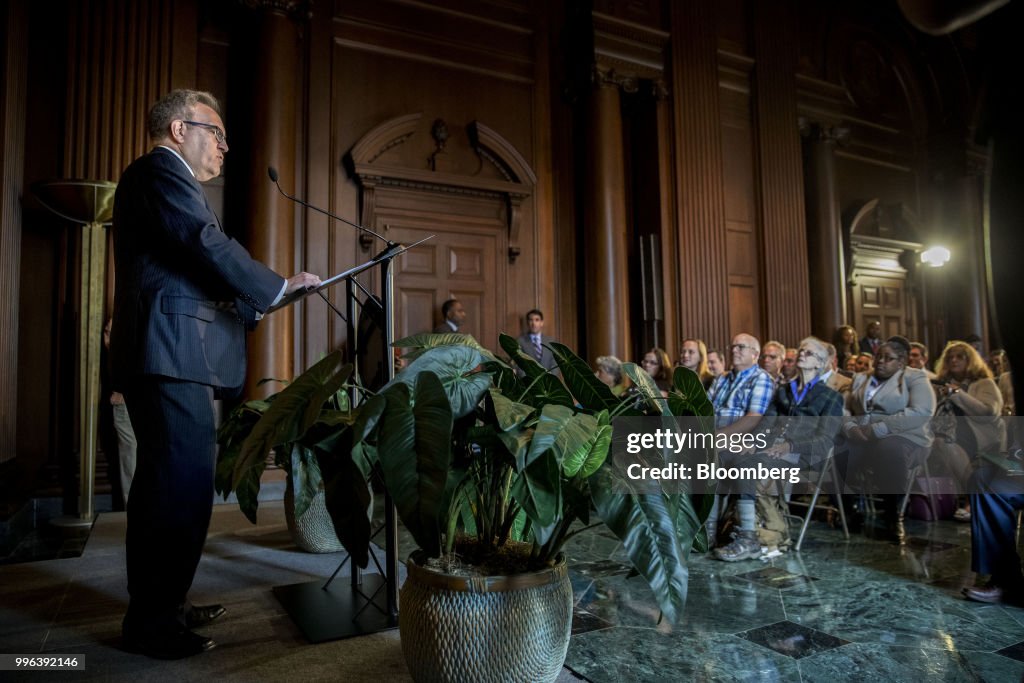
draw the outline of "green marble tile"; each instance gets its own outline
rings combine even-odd
[[[758,644],[786,656],[799,659],[846,645],[848,641],[787,620],[739,633],[737,636]]]
[[[656,631],[625,628],[614,628],[575,636],[570,643],[566,666],[594,683],[702,681],[742,682],[753,681],[798,681],[799,675],[796,661],[734,636],[715,634],[675,633],[669,634]]]
[[[790,620],[854,642],[950,650],[968,650],[993,651],[1024,639],[1024,629],[999,606],[971,603],[927,585],[895,579],[887,581],[870,581],[855,585],[824,580],[794,590],[781,593],[787,616]]]
[[[887,683],[933,681],[975,683],[979,681],[1019,681],[1024,673],[1024,663],[989,653],[948,651],[908,647],[899,647],[877,644],[853,644],[817,654],[799,661],[800,677],[804,683],[835,683],[839,681],[857,681],[861,683]]]

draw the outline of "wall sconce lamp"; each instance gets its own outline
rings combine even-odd
[[[941,246],[934,246],[920,253],[921,262],[927,264],[932,267],[940,267],[948,263],[951,257],[951,253],[949,249]]]

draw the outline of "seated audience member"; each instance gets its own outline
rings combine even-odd
[[[936,374],[928,369],[928,360],[929,354],[926,346],[919,342],[911,342],[911,349],[908,364],[911,367],[925,371],[931,381],[936,378]]]
[[[706,344],[701,340],[697,339],[687,339],[681,344],[678,365],[687,368],[697,374],[705,389],[709,387],[714,377],[708,369]]]
[[[783,379],[788,382],[795,378],[798,374],[797,362],[798,356],[798,348],[786,348],[785,355],[782,364],[781,374]]]
[[[658,347],[654,347],[646,352],[640,364],[643,370],[648,373],[664,396],[666,396],[671,387],[672,379],[671,375],[672,367],[669,357],[666,351]]]
[[[712,383],[720,376],[725,373],[727,369],[724,356],[722,352],[716,349],[709,349],[707,353],[707,364],[708,370],[712,376]],[[708,389],[711,388],[709,383]]]
[[[850,485],[858,483],[858,474],[872,472],[872,480],[882,491],[882,498],[885,502],[885,520],[894,537],[901,540],[900,503],[912,470],[924,462],[933,443],[929,421],[936,408],[935,395],[924,372],[907,366],[910,344],[904,337],[893,336],[880,346],[872,373],[860,373],[854,379],[852,388],[846,399],[846,410],[852,417],[845,422],[842,431],[847,440],[847,451],[836,454],[836,464],[844,482]],[[858,517],[850,517],[857,525]]]
[[[1024,492],[1020,477],[1009,476],[997,466],[987,463],[973,472],[969,485],[970,494],[972,536],[971,541],[971,569],[979,576],[988,575],[991,579],[984,585],[964,588],[963,593],[968,600],[986,603],[1007,603],[1019,606],[1024,605],[1024,578],[1021,571],[1021,559],[1017,551],[1017,524],[1019,511],[1024,508]]]
[[[777,384],[782,378],[781,372],[783,361],[785,354],[785,348],[780,342],[774,341],[768,341],[763,346],[759,362],[761,367],[771,378],[773,382]]]
[[[840,426],[843,412],[843,401],[839,394],[826,386],[822,378],[828,367],[829,355],[827,345],[817,338],[810,337],[801,341],[797,362],[798,372],[795,378],[778,386],[765,412],[765,422],[770,429],[768,436],[770,445],[766,450],[736,459],[732,464],[738,467],[756,467],[759,463],[769,467],[780,467],[780,460],[792,466],[807,468],[817,467],[829,454]],[[746,541],[751,532],[756,540],[756,518],[754,514],[754,503],[758,481],[743,481],[739,483],[740,500],[737,504],[739,533],[736,541],[715,551],[717,558],[726,561],[735,561],[760,557],[760,547]],[[786,418],[820,418],[816,419],[790,419]]]
[[[857,356],[853,355],[848,357],[845,362],[842,370],[846,376],[852,378],[857,372],[856,368],[857,364]]]
[[[599,356],[595,361],[595,376],[601,381],[610,387],[613,394],[618,397],[625,393],[628,387],[622,369],[622,365],[620,360],[614,356]]]
[[[1011,370],[1005,350],[995,349],[990,352],[989,359],[989,364],[1003,399],[1003,407],[1002,414],[1006,416],[1015,415],[1015,404]]]
[[[972,464],[980,452],[998,452],[1003,450],[1005,443],[1004,425],[1000,417],[1002,410],[1002,397],[989,369],[975,349],[963,341],[951,341],[945,348],[936,365],[937,379],[933,382],[938,402],[933,427],[936,439],[935,450],[964,487],[967,485],[972,469]],[[970,509],[964,505],[956,511],[955,518],[961,521],[970,520]]]
[[[855,373],[872,373],[875,359],[872,354],[865,353],[861,353],[856,357],[855,368]]]
[[[852,386],[852,379],[840,373],[836,369],[837,363],[836,348],[831,344],[826,344],[826,348],[828,353],[828,361],[826,364],[826,370],[822,375],[822,379],[829,388],[841,394],[844,398]]]
[[[757,365],[760,349],[759,340],[748,334],[739,334],[734,338],[730,348],[732,360],[732,370],[718,377],[712,385],[709,395],[715,411],[716,430],[720,434],[747,433],[754,431],[771,402],[774,392],[774,384],[766,372]],[[739,530],[734,540],[722,550],[729,557],[740,559],[760,555],[760,545],[754,527],[756,522],[754,498],[738,501]],[[716,536],[720,497],[716,496],[707,521],[707,533],[709,541],[713,546]],[[730,466],[735,455],[723,450],[719,455],[720,464]]]
[[[845,370],[848,359],[855,357],[859,352],[858,339],[856,329],[849,325],[844,325],[837,328],[834,333],[832,342],[837,350],[838,368]]]

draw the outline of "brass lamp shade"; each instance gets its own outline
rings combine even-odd
[[[33,193],[45,207],[60,217],[77,224],[87,224],[94,223],[108,225],[112,222],[114,195],[117,183],[109,181],[83,180],[54,180],[34,183],[32,187]]]

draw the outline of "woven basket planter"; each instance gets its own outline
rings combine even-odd
[[[344,549],[336,534],[334,526],[326,507],[324,490],[318,492],[301,518],[296,518],[295,509],[294,490],[291,477],[288,476],[284,498],[284,507],[287,526],[292,539],[299,548],[309,553],[325,553],[338,552]]]
[[[571,631],[572,613],[572,589],[564,559],[554,567],[531,573],[508,576],[470,578],[439,573],[422,568],[415,553],[407,564],[408,577],[400,592],[400,630],[403,653],[413,679],[422,682],[532,682],[554,681],[560,672],[566,656]]]

